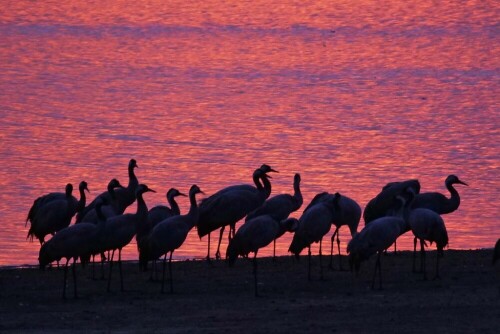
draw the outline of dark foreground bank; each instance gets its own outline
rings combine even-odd
[[[363,333],[403,331],[407,332],[454,333],[496,333],[500,325],[500,263],[491,266],[492,250],[457,251],[447,250],[441,262],[441,279],[422,281],[422,275],[411,273],[411,252],[392,253],[382,258],[384,286],[382,290],[370,288],[375,257],[364,263],[357,279],[349,272],[331,271],[325,259],[324,281],[319,279],[318,257],[313,258],[312,282],[307,281],[307,257],[302,257],[298,263],[290,257],[279,257],[275,263],[269,258],[259,259],[259,290],[262,296],[255,299],[251,261],[239,259],[234,268],[228,268],[224,262],[216,262],[211,266],[198,260],[173,263],[174,294],[160,294],[160,282],[149,282],[149,273],[139,272],[137,263],[126,263],[123,268],[125,292],[120,292],[118,268],[114,267],[112,292],[106,292],[107,281],[90,279],[90,270],[77,267],[79,298],[73,300],[73,280],[69,274],[67,301],[61,299],[63,271],[55,269],[42,271],[35,268],[21,269],[0,269],[0,331],[41,332],[107,332],[232,333],[273,332],[281,333],[348,332]],[[429,278],[433,277],[436,252],[430,252],[427,259]],[[348,262],[343,258],[345,268]]]

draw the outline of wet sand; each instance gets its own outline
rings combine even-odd
[[[160,282],[149,282],[149,273],[139,272],[137,263],[125,263],[123,267],[125,292],[120,292],[118,266],[114,267],[111,293],[106,292],[107,281],[90,279],[90,268],[77,267],[79,299],[73,299],[73,280],[69,270],[67,300],[62,299],[63,270],[54,269],[41,271],[36,268],[0,269],[0,332],[145,332],[174,333],[316,333],[320,332],[359,333],[417,332],[446,333],[497,333],[500,326],[500,263],[491,266],[492,250],[459,251],[447,250],[441,262],[441,280],[432,280],[435,270],[435,252],[429,252],[427,259],[429,280],[424,281],[421,274],[412,273],[411,252],[390,253],[382,257],[383,289],[370,289],[375,257],[364,263],[357,278],[347,271],[341,272],[328,269],[329,257],[324,257],[324,279],[320,281],[318,257],[313,257],[311,282],[307,280],[307,258],[303,256],[298,263],[291,257],[279,257],[275,263],[269,258],[259,259],[259,297],[255,298],[251,262],[240,258],[234,268],[228,268],[224,262],[219,261],[210,266],[204,261],[186,261],[173,263],[174,293],[160,294]],[[343,257],[343,265],[347,268],[347,259]]]

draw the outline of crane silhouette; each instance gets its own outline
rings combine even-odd
[[[128,166],[128,172],[129,180],[128,184],[126,188],[120,188],[115,190],[113,196],[107,191],[103,193],[98,196],[86,207],[78,214],[76,218],[76,222],[80,222],[85,216],[88,212],[94,209],[97,199],[102,196],[106,197],[108,203],[112,203],[114,209],[117,215],[122,214],[128,206],[132,204],[135,200],[135,192],[138,186],[138,180],[135,174],[134,169],[139,167],[138,166],[135,159],[130,159]],[[109,190],[109,183],[108,188]]]
[[[427,279],[426,266],[425,241],[429,241],[431,244],[435,242],[437,247],[436,266],[436,273],[435,278],[439,278],[439,258],[443,256],[443,249],[448,243],[448,234],[442,217],[437,213],[429,209],[423,208],[412,209],[408,218],[408,224],[415,237],[414,240],[413,265],[413,270],[415,273],[415,262],[417,238],[420,242],[421,250],[421,271],[424,275],[424,279]]]
[[[30,218],[31,224],[27,237],[31,240],[35,237],[39,240],[42,245],[45,241],[45,236],[48,234],[54,234],[65,227],[69,226],[72,218],[78,211],[84,208],[86,199],[85,190],[88,191],[88,184],[83,180],[79,185],[80,200],[77,200],[72,194],[73,187],[71,184],[67,184],[64,198],[54,198],[43,205],[40,203],[36,205],[36,210],[34,210],[34,217]]]
[[[262,215],[269,215],[277,221],[286,220],[291,213],[298,210],[303,205],[303,199],[300,187],[301,177],[299,173],[294,174],[294,180],[293,185],[294,191],[294,195],[286,194],[280,194],[272,197],[266,200],[263,205],[251,212],[246,216],[245,221],[248,221]],[[276,240],[287,231],[285,230],[280,230],[281,234],[276,237],[273,241],[273,260],[275,259],[276,247]]]
[[[200,238],[208,234],[208,245],[207,260],[210,261],[210,233],[215,230],[220,228],[220,235],[216,255],[216,259],[220,259],[220,245],[225,226],[230,225],[230,239],[234,232],[236,223],[258,207],[268,198],[271,192],[271,184],[268,179],[271,177],[266,174],[272,172],[277,172],[269,166],[264,164],[259,168],[254,171],[253,176],[255,187],[246,184],[231,186],[220,190],[216,193],[202,200],[200,206],[200,216],[197,227]]]
[[[39,261],[41,270],[49,263],[66,257],[66,262],[64,270],[63,298],[66,299],[66,288],[68,265],[69,261],[73,258],[72,270],[74,286],[74,297],[77,298],[77,283],[75,267],[76,260],[80,257],[88,258],[88,255],[95,253],[99,248],[100,241],[104,233],[105,221],[104,217],[100,211],[100,208],[104,202],[100,200],[96,203],[96,209],[100,218],[99,224],[87,223],[76,224],[67,227],[61,230],[41,246],[39,254]]]
[[[305,210],[299,220],[299,225],[295,232],[291,243],[289,247],[289,252],[293,253],[297,259],[304,248],[308,247],[308,280],[311,280],[311,244],[314,242],[320,242],[319,252],[320,270],[320,278],[323,279],[322,254],[322,238],[329,232],[333,218],[333,213],[341,197],[340,193],[336,193],[333,197],[329,197],[323,201],[319,201],[313,205],[309,205],[307,210]]]
[[[170,292],[173,293],[172,260],[173,252],[183,244],[190,230],[197,224],[199,217],[199,210],[195,196],[199,193],[204,194],[197,185],[193,185],[189,191],[190,207],[189,212],[185,215],[178,215],[170,217],[162,221],[155,226],[148,235],[138,240],[140,266],[146,270],[148,260],[155,260],[164,255],[163,264],[163,271],[161,291],[163,294],[164,290],[166,261],[167,253],[170,253],[169,260]]]
[[[154,227],[158,223],[172,216],[179,215],[180,213],[180,209],[176,201],[175,202],[175,197],[180,196],[187,196],[178,190],[174,188],[170,188],[166,194],[167,200],[170,206],[170,208],[164,205],[158,205],[150,209],[148,215],[150,224]]]
[[[338,201],[334,202],[336,204],[332,213],[332,220],[331,224],[335,225],[335,230],[331,238],[330,268],[333,268],[333,244],[336,236],[337,238],[337,242],[339,258],[339,270],[342,270],[339,230],[341,226],[348,226],[352,237],[357,233],[357,229],[361,218],[361,208],[356,201],[346,196],[342,195]],[[327,192],[323,192],[316,195],[308,206],[304,211],[306,211],[312,206],[322,201],[330,201],[334,200],[335,195]]]
[[[352,270],[357,274],[359,270],[361,262],[366,260],[374,254],[378,253],[372,281],[372,290],[375,286],[375,280],[377,269],[379,273],[379,288],[382,289],[382,279],[380,255],[386,249],[395,242],[398,237],[407,230],[407,223],[403,217],[408,204],[403,197],[398,195],[395,201],[395,207],[392,208],[396,212],[396,216],[386,216],[373,220],[351,239],[348,245],[347,250],[349,257],[349,262]]]
[[[256,298],[258,296],[257,263],[257,254],[259,249],[265,247],[288,231],[291,232],[297,229],[299,221],[294,218],[289,218],[279,221],[271,215],[266,214],[264,215],[259,215],[247,221],[239,228],[234,237],[230,241],[227,250],[227,257],[229,265],[232,267],[239,255],[246,257],[252,252],[254,253],[253,262],[254,286]]]
[[[118,250],[118,262],[120,278],[121,291],[124,291],[123,284],[123,278],[121,260],[121,254],[122,248],[129,244],[135,235],[140,227],[148,222],[148,211],[147,206],[143,198],[143,194],[147,192],[156,192],[144,184],[140,184],[137,188],[136,192],[137,204],[136,214],[128,213],[111,217],[106,220],[104,235],[103,239],[101,242],[100,252],[112,251],[110,262],[107,290],[110,291],[113,261],[115,251]]]
[[[433,211],[439,214],[447,214],[457,210],[460,204],[460,197],[458,191],[452,186],[455,184],[460,184],[468,186],[468,184],[460,180],[457,176],[453,175],[449,175],[445,181],[445,186],[450,193],[451,197],[449,198],[442,194],[437,192],[429,192],[418,194],[413,201],[412,208],[425,208]]]

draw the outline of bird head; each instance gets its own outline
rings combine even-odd
[[[145,184],[141,184],[137,187],[136,194],[142,194],[146,192],[152,192],[156,193],[156,191],[150,188],[146,185]]]
[[[294,183],[300,183],[301,179],[301,175],[298,173],[297,172],[294,176]]]
[[[445,184],[460,184],[468,186],[468,184],[462,181],[455,175],[451,174],[452,175],[449,175],[445,181]]]
[[[67,197],[68,195],[68,197],[72,195],[73,187],[71,183],[68,183],[65,188],[65,193]]]
[[[167,193],[166,196],[168,198],[173,198],[179,196],[187,196],[186,194],[182,193],[178,190],[175,188],[170,188]]]
[[[120,188],[124,188],[116,178],[113,178],[108,184],[108,191],[109,189]]]
[[[90,191],[89,191],[87,182],[83,181],[81,181],[79,185],[79,190],[82,191],[86,190],[86,191],[90,193]]]
[[[259,168],[262,172],[266,174],[266,173],[273,172],[280,173],[276,170],[272,169],[269,165],[266,164],[262,164]]]
[[[135,159],[131,159],[129,162],[129,169],[139,168]]]
[[[193,185],[192,185],[189,191],[189,194],[192,195],[199,194],[197,193],[206,194],[195,184]]]
[[[280,222],[285,229],[289,232],[295,232],[298,228],[299,224],[299,220],[295,218],[288,218],[284,220],[283,220]]]

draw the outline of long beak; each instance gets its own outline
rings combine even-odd
[[[270,171],[270,172],[274,172],[278,173],[280,172],[271,168]]]
[[[85,189],[89,194],[91,193],[89,189],[88,188],[87,186]]]
[[[156,191],[152,189],[148,188],[147,191],[156,193]]]
[[[468,186],[468,184],[460,180],[457,180],[457,183]]]
[[[178,196],[183,196],[187,197],[187,195],[183,193],[180,193],[179,191]]]

